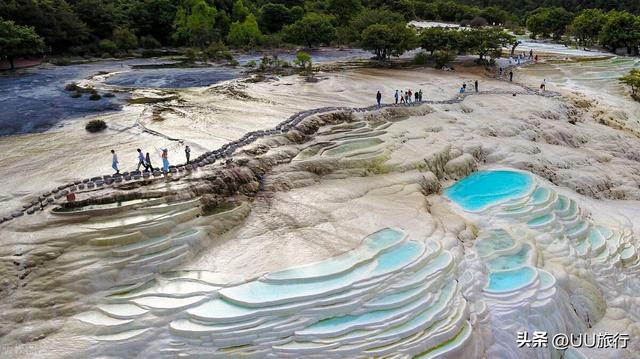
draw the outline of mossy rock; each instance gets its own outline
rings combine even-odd
[[[69,83],[65,85],[64,88],[67,91],[79,91],[79,86],[75,83]]]
[[[76,92],[72,94],[71,93],[70,97],[75,98],[79,98],[83,95],[79,92]]]
[[[85,129],[89,132],[94,133],[99,132],[107,128],[107,127],[106,123],[102,120],[91,120],[86,124]]]

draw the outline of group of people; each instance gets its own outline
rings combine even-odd
[[[417,102],[421,102],[422,100],[423,93],[421,89],[415,92],[415,94],[411,89],[407,89],[409,90],[403,92],[403,91],[396,90],[394,95],[395,103],[398,104]],[[415,97],[415,100],[411,99]]]
[[[462,95],[466,92],[467,84],[465,83],[467,82],[463,83],[459,91],[459,94]],[[474,83],[474,87],[476,94],[479,90],[479,84],[478,80],[475,80]]]
[[[525,51],[524,51],[516,56],[514,60],[513,55],[510,55],[508,60],[510,66],[514,61],[518,65],[519,65],[527,60],[533,60],[536,62],[538,61],[538,57],[536,54],[535,57],[532,49],[530,49],[528,57]]]
[[[414,93],[410,88],[406,91],[396,90],[394,96],[395,104],[407,104],[415,102],[423,102],[423,93],[422,88]],[[381,106],[382,95],[380,91],[377,91],[376,98],[378,106]],[[465,93],[467,85],[466,83],[463,83],[459,91],[461,95]],[[475,93],[479,91],[479,83],[477,79],[474,82]]]
[[[151,160],[149,151],[144,154],[142,150],[138,148],[137,151],[138,155],[137,156],[138,162],[137,166],[136,171],[140,171],[140,168],[143,167],[145,171],[153,171],[154,169]],[[168,149],[165,148],[161,150],[160,155],[163,164],[162,169],[167,174],[169,170]],[[120,173],[119,166],[119,161],[114,149],[111,150],[112,158],[112,167],[117,175]],[[185,154],[187,163],[190,163],[190,156],[191,150],[188,144],[185,148]]]

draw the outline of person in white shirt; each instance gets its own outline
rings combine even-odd
[[[119,174],[119,170],[118,166],[119,162],[114,150],[113,149],[111,150],[112,156],[112,168],[117,172],[114,174]]]
[[[145,157],[141,149],[137,149],[138,155],[138,160],[137,171],[141,171],[140,170],[141,165],[145,170],[147,169],[147,165],[145,163]]]

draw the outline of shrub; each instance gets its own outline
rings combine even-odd
[[[185,50],[184,54],[188,61],[193,62],[198,57],[198,53],[195,49],[191,48],[189,48]]]
[[[632,96],[636,99],[640,90],[640,69],[633,69],[628,73],[619,79],[622,83],[630,87],[632,91]]]
[[[69,53],[70,53],[73,55],[80,56],[85,56],[83,55],[87,54],[88,50],[86,47],[80,46],[72,46],[68,48]]]
[[[254,15],[250,14],[243,22],[237,21],[231,24],[227,40],[231,44],[238,47],[255,46],[261,43],[263,36],[258,26],[257,21]]]
[[[390,173],[393,169],[391,165],[385,164],[389,158],[385,156],[375,158],[368,163],[366,165],[364,169],[365,173],[365,176],[381,175]]]
[[[298,51],[300,52],[297,52],[296,57],[294,60],[294,64],[300,68],[301,69],[307,69],[307,68],[312,66],[312,58],[310,54],[306,52],[302,51]]]
[[[439,69],[443,67],[455,59],[455,53],[451,51],[443,50],[439,50],[434,52],[432,56],[434,61],[435,61],[435,68]]]
[[[98,43],[98,47],[104,52],[113,55],[117,52],[117,46],[115,42],[108,39],[103,39]],[[103,56],[104,58],[104,53]]]
[[[248,61],[246,65],[247,67],[251,67],[253,68],[257,66],[257,62],[255,60],[251,60],[249,61]]]
[[[148,36],[142,36],[140,39],[140,45],[145,49],[153,49],[158,48],[161,46],[160,42],[151,35],[146,35]]]
[[[488,23],[486,19],[482,17],[478,16],[477,16],[468,22],[471,27],[479,27],[486,26]]]
[[[424,51],[420,51],[422,52],[417,53],[412,60],[412,64],[417,65],[424,65],[428,62],[429,58],[428,54]]]
[[[113,31],[113,42],[116,44],[117,48],[125,51],[137,48],[138,46],[138,40],[134,33],[129,29],[125,27],[116,27]]]
[[[91,120],[86,124],[85,129],[89,132],[93,133],[101,131],[107,128],[107,127],[106,123],[102,120]]]
[[[56,59],[49,60],[52,64],[60,66],[67,66],[72,64],[72,62],[70,59],[66,58],[56,58]]]
[[[96,101],[101,99],[102,97],[97,93],[93,93],[89,96],[89,100]]]
[[[219,60],[224,59],[228,61],[233,61],[233,56],[226,46],[221,41],[216,43],[212,44],[206,49],[205,53],[209,60]]]

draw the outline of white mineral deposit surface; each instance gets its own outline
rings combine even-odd
[[[295,75],[252,82],[238,78],[203,87],[126,89],[132,98],[167,98],[161,102],[122,105],[120,110],[62,119],[47,131],[0,136],[0,216],[17,217],[0,223],[0,352],[15,358],[279,357],[524,358],[630,358],[640,352],[640,139],[638,107],[614,79],[637,63],[617,58],[589,62],[543,63],[515,70],[514,83],[498,80],[487,70],[462,65],[448,72],[424,68],[398,69],[355,69],[318,73],[316,83]],[[627,349],[519,349],[516,342],[517,331],[560,333],[625,333],[631,337]],[[136,170],[136,147],[150,153],[155,166],[160,167],[159,149],[168,148],[173,173],[87,179],[112,173],[110,149],[116,149],[123,173]],[[472,211],[446,194],[462,178],[484,174],[488,180],[460,190],[471,196],[504,198]],[[374,107],[376,90],[383,94],[383,103],[392,103],[395,89],[423,90],[423,103],[409,106]],[[531,185],[512,198],[489,189],[515,186],[493,175],[515,171]],[[80,84],[90,84],[101,91],[124,90],[106,75],[82,77]],[[104,120],[109,128],[93,135],[84,130],[85,123],[96,118]],[[190,145],[197,167],[184,168],[184,145]],[[224,159],[215,149],[242,138]],[[65,193],[75,191],[75,205],[65,204]],[[458,88],[466,81],[468,94],[458,98]],[[544,94],[536,88],[545,77],[549,82]],[[43,207],[30,205],[45,193]],[[472,90],[477,78],[480,92]]]

